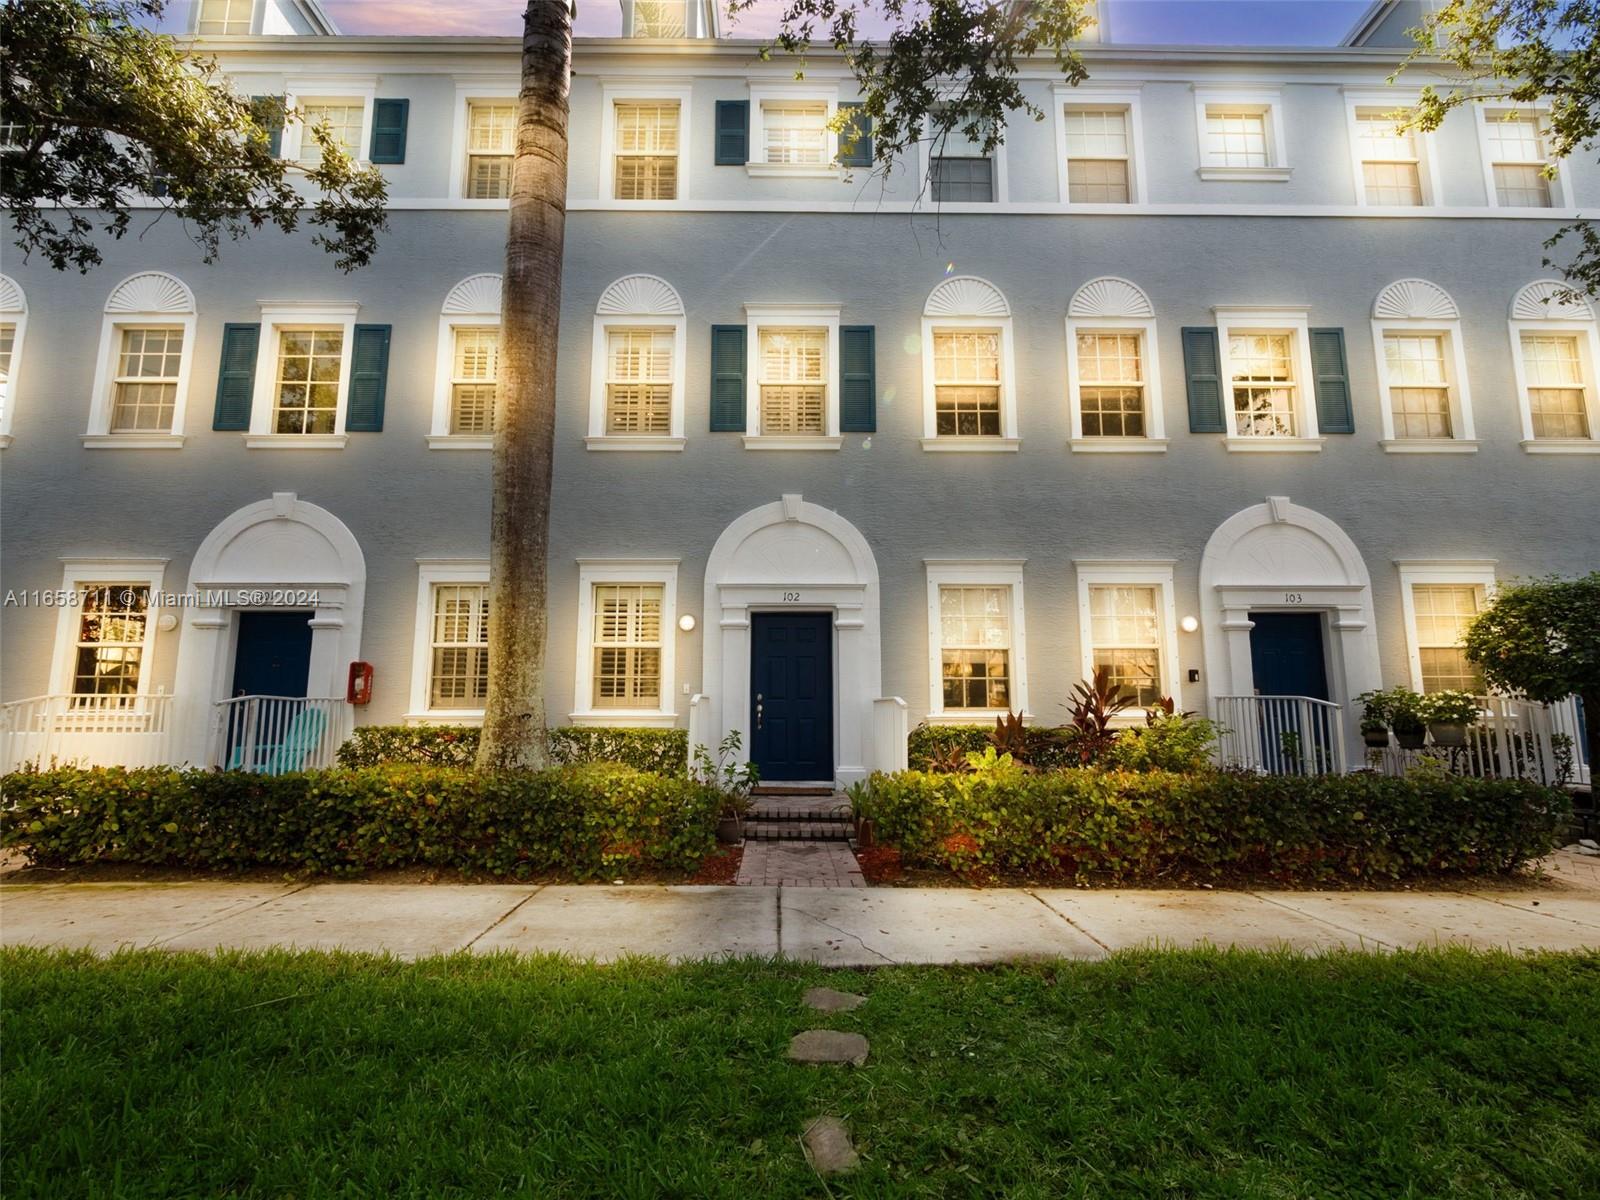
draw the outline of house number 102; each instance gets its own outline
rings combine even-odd
[[[782,597],[784,602],[798,602],[800,599],[800,593],[796,592],[783,592]]]
[[[1303,597],[1302,593],[1296,592],[1284,592],[1284,602],[1287,604],[1297,605],[1303,603]]]

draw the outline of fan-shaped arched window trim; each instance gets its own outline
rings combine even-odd
[[[24,290],[10,277],[0,273],[0,332],[9,332],[9,345],[0,356],[0,450],[11,443],[11,425],[28,319],[28,308]]]
[[[592,339],[589,424],[585,444],[590,451],[676,452],[684,449],[687,341],[685,307],[677,290],[663,278],[645,272],[622,276],[603,289],[596,304]],[[614,389],[631,397],[626,412],[614,411],[611,401]],[[663,386],[670,388],[663,412],[659,392]],[[670,362],[660,361],[670,352]]]
[[[1067,394],[1071,435],[1069,445],[1074,452],[1109,453],[1162,453],[1167,445],[1158,358],[1157,326],[1154,308],[1144,290],[1124,278],[1107,276],[1088,281],[1071,296],[1066,320]]]
[[[1448,290],[1426,279],[1404,278],[1385,286],[1373,300],[1371,324],[1382,431],[1381,447],[1388,453],[1474,453],[1478,450],[1459,308]]]
[[[91,449],[181,449],[197,331],[197,304],[191,288],[177,276],[161,270],[146,270],[130,275],[111,288],[105,304],[88,423],[82,444]]]
[[[1020,447],[1016,403],[1016,381],[1011,306],[999,287],[977,276],[955,276],[940,282],[929,294],[921,323],[921,346],[924,431],[921,447],[928,452],[1016,452]],[[977,411],[960,412],[962,387],[958,376],[975,372],[999,377],[983,384],[982,394],[969,397]],[[977,352],[983,361],[975,367],[956,361],[963,356],[952,351],[964,346]],[[964,420],[968,429],[976,422],[979,433],[961,433]]]
[[[465,277],[448,291],[441,308],[437,345],[433,410],[428,445],[435,450],[489,450],[492,445],[492,429],[487,417],[492,409],[492,385],[498,374],[498,348],[503,286],[501,274],[482,271]],[[458,395],[463,406],[458,413]]]
[[[1508,325],[1523,437],[1520,443],[1526,452],[1540,454],[1600,454],[1600,328],[1592,301],[1574,293],[1570,286],[1559,280],[1545,279],[1528,283],[1513,296]]]

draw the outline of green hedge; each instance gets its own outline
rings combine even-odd
[[[562,727],[549,730],[551,760],[557,764],[611,763],[646,772],[681,775],[687,771],[687,732],[680,729],[605,727]],[[478,747],[479,731],[476,727],[440,725],[395,726],[359,726],[337,753],[341,767],[360,768],[388,764],[418,764],[472,767]]]
[[[963,776],[910,771],[874,777],[855,793],[857,815],[873,819],[878,842],[899,848],[908,864],[963,871],[997,871],[1122,882],[1250,877],[1304,883],[1365,879],[1392,880],[1425,873],[1493,873],[1513,871],[1557,847],[1571,806],[1565,794],[1516,780],[1472,780],[1445,776],[1399,779],[1368,774],[1291,778],[1216,771],[1188,774],[1068,770],[1028,776],[1014,770]]]
[[[642,870],[691,871],[714,849],[720,796],[683,776],[646,774],[615,766],[585,766],[534,772],[477,773],[453,768],[393,765],[355,770],[340,769],[270,777],[243,773],[170,769],[74,768],[13,774],[4,779],[5,810],[0,813],[0,846],[21,849],[33,864],[53,866],[102,862],[223,869],[263,867],[336,874],[418,864],[516,878],[553,870],[580,878],[624,876]]]
[[[969,752],[981,753],[991,745],[990,736],[995,726],[920,724],[911,730],[908,739],[908,765],[913,770],[932,770],[943,760]],[[1028,764],[1040,770],[1051,770],[1076,765],[1078,758],[1073,746],[1073,730],[1029,725],[1025,730]]]

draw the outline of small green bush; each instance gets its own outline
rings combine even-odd
[[[1217,726],[1208,719],[1175,713],[1157,713],[1146,724],[1120,730],[1108,750],[1105,765],[1112,769],[1135,771],[1161,770],[1182,773],[1203,772],[1213,767],[1212,755],[1217,739]]]
[[[562,727],[549,730],[550,754],[554,764],[612,763],[647,772],[681,774],[687,771],[687,732],[680,729],[605,727]],[[443,725],[389,726],[360,726],[338,750],[338,762],[343,767],[358,768],[389,764],[414,764],[469,767],[474,765],[480,734],[476,727]]]
[[[908,735],[908,761],[912,770],[932,770],[941,762],[958,761],[967,753],[983,753],[991,744],[992,726],[918,724]],[[1078,760],[1073,745],[1076,731],[1069,727],[1028,726],[1024,730],[1026,764],[1038,770],[1052,770],[1076,764]]]
[[[1064,770],[1031,774],[998,772],[955,775],[913,771],[873,775],[866,787],[852,791],[857,815],[873,820],[878,842],[900,849],[908,865],[1125,882],[1249,877],[1299,883],[1368,879],[1393,880],[1426,873],[1486,874],[1514,871],[1558,846],[1571,806],[1565,794],[1518,780],[1476,780],[1445,775],[1400,779],[1368,774],[1289,778],[1210,770],[1198,773]]]
[[[0,846],[21,849],[33,864],[53,866],[105,862],[231,870],[258,867],[339,874],[396,866],[420,865],[519,878],[552,870],[580,878],[625,876],[643,870],[690,871],[713,850],[721,798],[717,792],[685,777],[648,774],[617,766],[588,765],[535,772],[480,773],[453,768],[390,765],[276,776],[174,769],[73,768],[12,774],[4,779],[5,809],[0,812]]]

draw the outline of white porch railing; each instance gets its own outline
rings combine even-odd
[[[172,695],[65,695],[37,696],[0,705],[0,775],[30,766],[45,770],[53,766],[110,766],[145,767],[170,763],[174,751]]]
[[[1467,729],[1464,746],[1440,746],[1430,742],[1421,750],[1407,750],[1394,745],[1368,753],[1383,774],[1402,776],[1421,759],[1432,759],[1452,774],[1482,778],[1523,778],[1550,785],[1587,782],[1591,772],[1583,760],[1583,732],[1574,697],[1552,705],[1501,696],[1477,696],[1480,719]],[[1557,735],[1567,738],[1565,751],[1558,750]]]
[[[347,739],[353,726],[352,707],[342,698],[313,698],[245,696],[222,701],[214,709],[211,764],[225,769],[277,774],[335,766],[337,748]]]
[[[1281,775],[1307,776],[1342,773],[1348,769],[1342,707],[1332,702],[1301,696],[1220,696],[1216,702],[1216,719],[1220,726],[1219,755],[1222,765]]]

